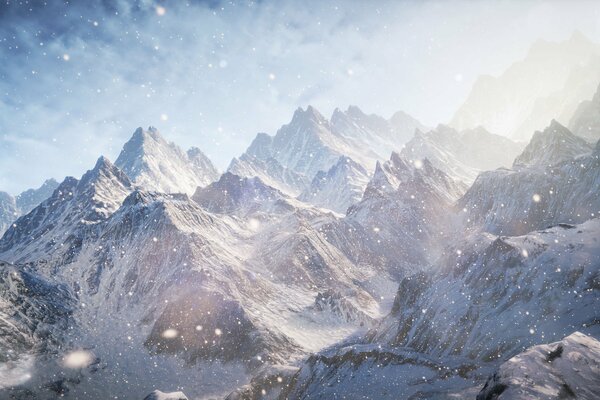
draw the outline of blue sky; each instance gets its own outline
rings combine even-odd
[[[241,154],[259,130],[273,134],[279,126],[289,121],[295,108],[312,104],[328,117],[335,107],[345,108],[351,104],[387,117],[397,110],[405,111],[430,125],[448,121],[467,95],[471,85],[480,73],[497,74],[524,55],[535,39],[566,40],[576,28],[592,39],[600,42],[600,6],[599,2],[481,1],[269,1],[245,2],[195,1],[48,1],[4,1],[0,6],[0,189],[14,193],[39,185],[49,176],[61,180],[67,175],[80,176],[101,153],[113,160],[137,126],[157,126],[164,136],[185,148],[195,145],[203,149],[221,170],[225,168],[232,157]]]

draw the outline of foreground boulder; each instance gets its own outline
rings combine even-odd
[[[495,373],[489,378],[484,387],[478,395],[476,400],[551,399],[597,399],[600,394],[600,342],[591,337],[576,331],[559,342],[535,346],[503,363]]]
[[[154,390],[154,391],[144,398],[144,400],[188,400],[188,398],[182,391],[166,393],[159,390]]]

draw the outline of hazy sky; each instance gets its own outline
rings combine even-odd
[[[564,40],[577,28],[592,40],[600,41],[600,2],[476,1],[292,1],[223,2],[217,1],[90,1],[27,1],[2,0],[0,7],[0,190],[16,193],[52,177],[62,181],[65,175],[80,176],[101,153],[113,160],[137,126],[157,126],[164,136],[185,148],[196,144],[223,170],[232,157],[242,153],[258,131],[272,133],[289,119],[298,106],[314,105],[328,117],[335,108],[355,104],[367,112],[388,116],[401,109],[430,125],[448,121],[465,98],[475,78],[482,73],[497,74],[524,55],[535,39]]]

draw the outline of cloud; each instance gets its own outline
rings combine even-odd
[[[466,95],[477,74],[485,72],[497,73],[522,55],[536,38],[565,39],[576,26],[592,37],[599,37],[598,6],[584,1],[579,4],[523,2],[487,3],[457,2],[366,2],[278,1],[242,2],[110,1],[106,0],[27,6],[7,5],[0,13],[0,137],[23,138],[19,141],[0,139],[0,186],[13,193],[39,184],[48,177],[80,176],[101,153],[113,159],[137,126],[156,125],[167,138],[183,146],[199,146],[223,169],[232,157],[242,152],[258,131],[272,132],[288,121],[295,108],[311,103],[328,115],[334,108],[356,103],[367,111],[388,116],[401,108],[430,124],[447,121]],[[155,11],[158,5],[165,8],[164,16]]]

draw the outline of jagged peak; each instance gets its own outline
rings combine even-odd
[[[248,148],[246,154],[256,157],[263,160],[271,156],[271,146],[273,141],[273,137],[263,132],[259,132],[255,137]]]
[[[513,167],[540,165],[548,166],[585,153],[589,153],[592,149],[590,145],[583,139],[575,135],[567,128],[557,121],[553,119],[548,127],[541,131],[536,131],[528,144],[520,155],[514,160]]]
[[[292,124],[296,122],[296,123],[300,122],[309,121],[314,122],[320,124],[326,124],[327,120],[316,108],[309,104],[305,110],[300,107],[296,110],[292,118]]]
[[[135,148],[141,148],[149,141],[159,142],[165,144],[167,143],[158,130],[158,129],[150,125],[146,131],[142,127],[138,127],[134,132],[132,136],[125,144],[123,150],[131,150]]]
[[[349,116],[356,118],[356,117],[361,118],[365,117],[368,115],[362,111],[358,106],[354,105],[349,105],[346,112]]]
[[[130,187],[131,183],[126,174],[114,165],[109,159],[104,156],[100,156],[97,161],[93,169],[87,171],[82,177],[78,185],[84,186],[89,184],[93,184],[102,178],[115,179],[126,187]]]

